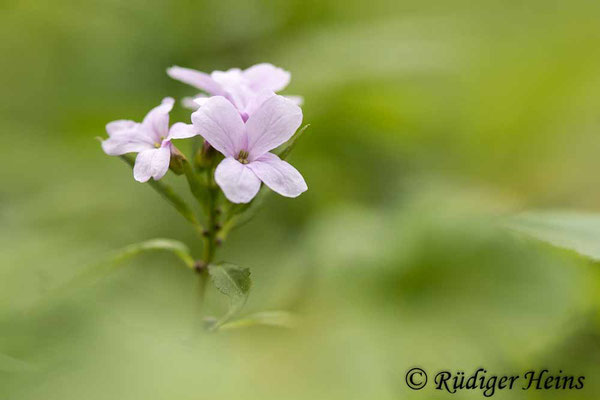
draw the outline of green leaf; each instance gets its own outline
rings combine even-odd
[[[295,146],[297,140],[304,132],[310,125],[311,124],[307,124],[295,133],[290,139],[278,153],[278,155],[283,161],[288,156]]]
[[[246,302],[248,297],[251,286],[250,271],[248,268],[242,267],[229,263],[209,264],[208,269],[212,281],[215,286],[220,292],[229,297],[230,302],[228,312],[221,318],[213,323],[210,329],[215,330],[226,322],[239,312]]]
[[[175,240],[158,238],[130,245],[119,251],[117,253],[113,258],[113,262],[118,263],[146,251],[167,251],[171,252],[183,261],[184,264],[189,268],[193,269],[195,262],[188,247],[184,243]]]
[[[0,371],[3,372],[13,373],[14,372],[29,372],[37,370],[37,366],[28,363],[19,359],[10,356],[0,352]]]
[[[93,284],[112,272],[118,266],[125,261],[144,252],[151,251],[166,251],[171,252],[181,260],[188,268],[195,269],[195,262],[188,247],[184,243],[170,239],[154,239],[129,245],[120,250],[116,251],[109,256],[103,258],[84,268],[71,278],[64,283],[50,290],[50,293],[43,297],[41,303],[46,305],[53,301],[67,296],[83,287]]]
[[[525,234],[558,247],[572,250],[595,261],[600,261],[600,214],[569,211],[546,211],[544,212],[529,212],[523,213],[509,219],[507,226],[511,229]]]
[[[298,317],[291,313],[286,311],[264,311],[249,315],[245,317],[222,324],[220,330],[234,329],[250,327],[259,325],[286,328],[295,328],[298,324]]]
[[[250,272],[248,268],[242,267],[229,263],[209,264],[209,273],[216,288],[229,297],[233,303],[245,302],[251,285]]]
[[[115,252],[111,256],[100,261],[91,267],[87,268],[59,287],[53,290],[54,296],[58,297],[91,283],[95,282],[111,272],[117,266],[128,259],[148,251],[166,251],[171,252],[181,260],[188,268],[193,269],[195,266],[195,262],[188,247],[184,243],[170,239],[153,239],[148,241],[132,244]]]

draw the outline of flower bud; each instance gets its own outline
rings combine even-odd
[[[184,173],[183,164],[186,161],[186,157],[177,149],[173,146],[169,165],[169,169],[177,175],[180,175]]]
[[[203,169],[211,167],[212,164],[218,152],[207,142],[205,140],[203,146],[195,153],[194,160],[195,164],[198,169]]]

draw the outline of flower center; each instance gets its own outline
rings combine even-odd
[[[241,150],[238,155],[237,159],[240,163],[244,164],[248,164],[249,162],[248,160],[249,154],[247,151]]]
[[[161,147],[161,143],[163,141],[164,141],[166,137],[165,136],[161,136],[160,138],[161,142],[157,142],[154,142],[154,146],[155,148],[159,148]]]

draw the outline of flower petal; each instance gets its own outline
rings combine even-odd
[[[247,203],[255,197],[260,188],[260,179],[245,165],[232,158],[227,157],[217,167],[215,171],[215,181],[223,191],[228,200],[234,203]]]
[[[216,149],[227,157],[235,157],[239,151],[246,147],[246,143],[245,126],[236,108],[227,100],[223,97],[219,96],[215,96],[206,101],[205,104],[192,114],[192,120],[194,127],[201,136],[205,139]]]
[[[276,95],[273,91],[269,90],[261,90],[253,95],[249,100],[244,110],[245,117],[246,122],[250,115],[251,115],[267,100],[272,97]]]
[[[296,197],[308,189],[306,182],[300,173],[292,166],[288,163],[280,159],[277,155],[270,153],[266,153],[246,166],[253,171],[259,179],[275,192],[287,197]]]
[[[261,63],[248,68],[243,73],[244,77],[247,79],[248,83],[253,90],[258,91],[263,89],[267,89],[276,92],[282,90],[289,84],[291,76],[289,72],[268,63]]]
[[[184,108],[190,109],[194,111],[195,111],[207,101],[211,96],[206,95],[202,94],[199,94],[193,97],[186,97],[182,98],[181,102]]]
[[[140,124],[129,120],[119,120],[110,122],[106,126],[106,130],[109,136],[110,137],[102,142],[102,148],[105,153],[112,156],[125,154],[132,152],[138,152],[152,147],[152,141],[141,132],[140,128]]]
[[[168,134],[167,139],[183,139],[192,137],[198,135],[198,131],[194,128],[192,124],[187,124],[179,122],[172,125],[170,129]]]
[[[247,105],[251,102],[255,95],[255,91],[250,87],[241,70],[237,68],[233,68],[226,71],[213,71],[210,76],[218,83],[219,83],[225,92],[224,97],[231,101],[241,114],[243,118],[247,119],[246,109]]]
[[[257,94],[248,87],[249,86],[243,85],[239,85],[237,86],[233,86],[228,89],[228,93],[227,98],[238,110],[244,121],[248,120],[248,113],[247,111],[248,107],[253,101]]]
[[[250,160],[253,160],[270,150],[275,148],[290,139],[302,122],[302,110],[291,101],[279,95],[276,95],[267,99],[250,117],[246,123],[246,130],[248,138],[248,150],[250,154]]]
[[[134,131],[127,131],[114,134],[102,142],[102,150],[108,155],[115,156],[135,152],[140,152],[145,150],[154,148],[152,141],[138,132]]]
[[[238,68],[233,68],[226,71],[213,71],[210,76],[213,80],[226,90],[232,87],[235,87],[244,84],[244,77],[241,70]]]
[[[193,101],[196,105],[196,109],[199,107],[203,106],[210,98],[209,96],[199,95],[193,98]]]
[[[133,171],[134,173],[134,179],[140,182],[147,182],[151,177],[155,180],[159,180],[165,175],[169,168],[171,150],[168,142],[161,147],[142,151],[138,154]]]
[[[212,95],[223,95],[224,93],[220,85],[208,74],[196,70],[174,66],[167,69],[167,74],[172,78],[195,87]]]
[[[193,111],[197,110],[199,107],[195,102],[195,98],[191,97],[184,97],[181,99],[181,103],[184,108],[189,109]]]
[[[284,97],[288,99],[298,106],[302,106],[304,102],[304,100],[303,96],[295,95],[285,95]]]
[[[162,101],[160,105],[152,109],[145,117],[141,125],[142,132],[156,142],[160,143],[162,141],[161,137],[165,137],[168,135],[169,127],[169,112],[171,111],[174,104],[174,99],[170,97],[166,97]]]
[[[106,130],[109,136],[113,135],[113,134],[125,131],[129,131],[137,127],[140,124],[131,120],[118,120],[110,122],[106,125]]]

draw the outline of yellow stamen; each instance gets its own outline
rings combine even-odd
[[[248,164],[250,162],[248,161],[249,153],[246,151],[243,150],[239,152],[237,159],[240,163],[244,164]]]

